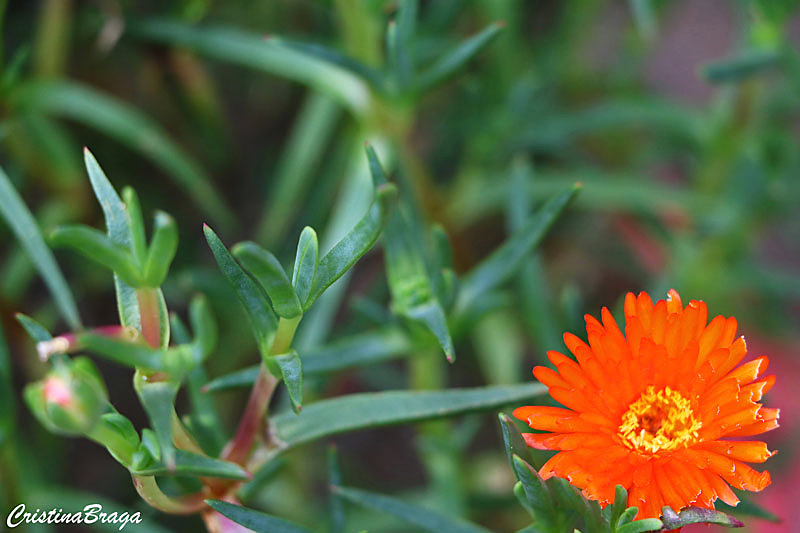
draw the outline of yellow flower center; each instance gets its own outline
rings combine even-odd
[[[662,451],[667,451],[686,447],[698,439],[698,432],[702,425],[694,416],[690,401],[679,393],[667,387],[656,392],[654,386],[649,386],[645,392],[632,404],[622,417],[622,422],[619,428],[619,435],[626,446],[637,451],[655,454]]]

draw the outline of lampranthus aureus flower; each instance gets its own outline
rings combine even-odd
[[[517,408],[513,414],[541,432],[524,434],[529,447],[559,451],[539,469],[542,478],[561,477],[583,490],[585,495],[605,506],[613,501],[615,486],[620,483],[629,491],[629,505],[639,507],[639,518],[659,517],[665,504],[677,511],[690,505],[711,508],[717,498],[733,506],[739,501],[729,486],[758,492],[771,483],[768,471],[758,472],[745,463],[762,463],[773,454],[764,442],[738,439],[778,428],[778,410],[764,407],[759,401],[775,382],[775,376],[762,377],[769,361],[762,356],[739,366],[747,352],[744,337],[736,337],[737,319],[717,316],[709,323],[706,303],[693,300],[684,308],[677,292],[670,290],[667,299],[653,303],[647,293],[627,294],[624,307],[625,323],[624,335],[607,308],[602,309],[601,321],[586,315],[588,344],[569,332],[563,338],[577,361],[553,350],[547,353],[556,370],[538,365],[532,373],[549,388],[549,394],[566,408],[531,406]]]

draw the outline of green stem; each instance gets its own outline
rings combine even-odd
[[[123,438],[120,433],[112,429],[101,420],[91,432],[87,434],[87,437],[106,447],[111,454],[122,464],[127,467],[131,465],[133,453],[136,451],[136,445]]]
[[[302,314],[296,317],[290,318],[280,318],[274,340],[270,352],[271,355],[279,355],[288,352],[294,337],[296,330],[302,318]]]
[[[201,493],[197,493],[178,498],[172,498],[164,494],[160,489],[157,484],[154,476],[144,476],[132,475],[133,483],[139,495],[151,506],[163,512],[174,514],[193,514],[205,508],[204,495]]]
[[[190,451],[200,455],[207,455],[197,443],[193,436],[189,433],[173,408],[171,419],[171,426],[174,444],[177,448]]]

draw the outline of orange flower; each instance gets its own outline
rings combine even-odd
[[[736,338],[737,319],[717,316],[709,324],[706,303],[693,300],[684,309],[677,291],[670,289],[667,299],[654,303],[646,293],[625,295],[625,332],[624,336],[607,308],[602,309],[602,322],[586,314],[588,344],[568,332],[563,339],[578,362],[554,350],[547,353],[556,370],[540,366],[533,369],[534,376],[548,387],[551,396],[567,408],[536,406],[519,407],[513,414],[541,432],[524,434],[529,447],[559,451],[539,469],[542,477],[561,476],[604,506],[613,501],[615,486],[621,483],[629,492],[629,505],[639,507],[639,518],[660,517],[664,504],[677,511],[690,505],[711,508],[717,498],[733,506],[739,501],[729,486],[759,492],[771,483],[769,472],[758,472],[744,462],[762,463],[773,454],[764,442],[729,439],[754,435],[778,428],[778,410],[767,408],[758,403],[775,382],[775,376],[761,377],[769,360],[764,356],[737,367],[747,353],[744,337]]]

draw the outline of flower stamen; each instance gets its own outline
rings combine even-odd
[[[622,422],[619,428],[619,435],[624,445],[637,451],[652,454],[688,447],[698,439],[701,422],[695,418],[690,401],[678,392],[667,387],[657,392],[653,386],[649,386],[636,401],[632,403],[622,417]]]

